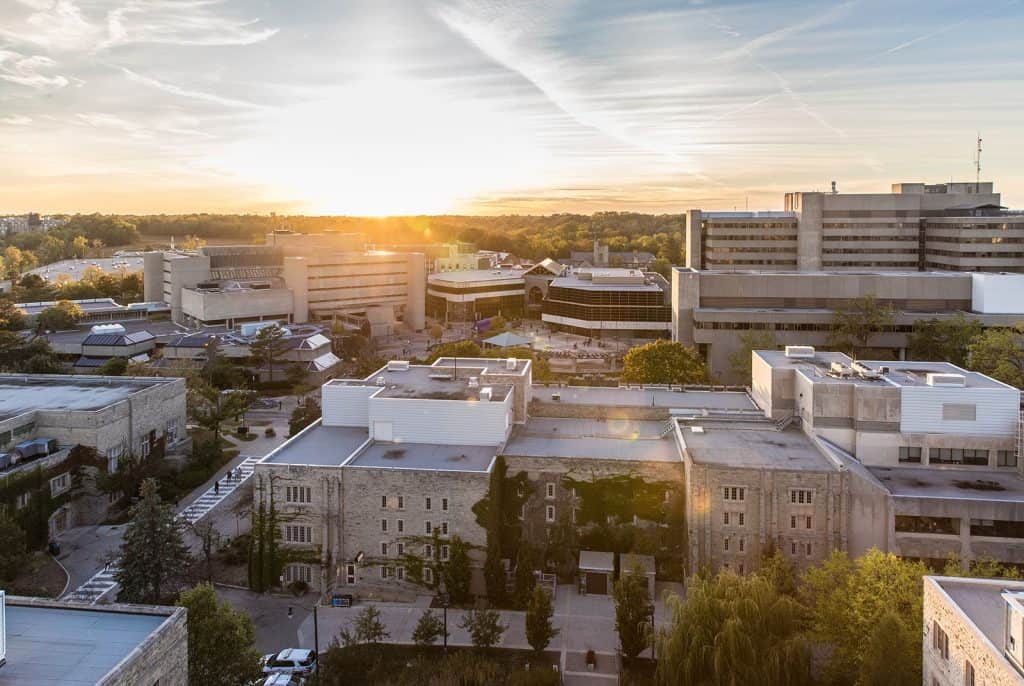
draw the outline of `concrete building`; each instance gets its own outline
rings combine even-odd
[[[0,647],[6,646],[6,661],[0,659],[0,686],[55,685],[140,686],[188,686],[188,642],[186,609],[178,607],[129,605],[121,604],[79,607],[45,599],[7,596],[0,592]]]
[[[500,314],[505,317],[519,316],[523,313],[525,294],[524,275],[527,270],[522,268],[496,268],[434,273],[427,278],[426,305],[428,314],[435,319],[445,322],[470,322]]]
[[[951,272],[864,272],[858,273],[742,271],[699,271],[687,268],[672,269],[672,339],[700,349],[712,374],[726,383],[748,383],[734,372],[729,357],[741,348],[740,335],[749,332],[768,332],[779,345],[827,345],[835,311],[869,294],[895,310],[893,325],[873,336],[869,344],[883,353],[904,358],[915,321],[948,318],[961,313],[987,327],[1010,327],[1024,318],[1024,275]]]
[[[345,249],[355,244],[343,234],[277,234],[274,243],[261,246],[206,246],[194,252],[171,251],[145,254],[145,299],[168,302],[174,322],[208,325],[222,324],[230,328],[242,323],[274,320],[286,323],[347,318],[367,324],[368,335],[381,336],[393,333],[399,322],[412,329],[424,328],[425,262],[423,254],[352,251]]]
[[[83,325],[108,322],[121,322],[145,320],[153,313],[161,310],[157,303],[136,303],[129,305],[121,305],[111,298],[98,298],[69,301],[79,307],[82,312],[82,316],[78,323]],[[27,303],[19,303],[15,305],[27,318],[29,326],[34,326],[39,314],[49,308],[56,306],[59,301],[42,301]]]
[[[923,683],[927,686],[1022,686],[1024,680],[1024,583],[1005,579],[983,579],[924,576],[923,631]]]
[[[946,184],[896,183],[889,194],[849,194],[813,192],[786,193],[784,212],[706,212],[694,209],[688,212],[686,239],[686,266],[695,269],[722,270],[744,269],[817,271],[940,270],[995,272],[1024,272],[1024,214],[1005,211],[991,182],[953,182]]]
[[[595,238],[592,251],[571,251],[568,263],[574,267],[599,268],[622,268],[645,269],[657,258],[652,253],[640,251],[610,251],[608,245],[603,245]]]
[[[552,328],[598,338],[607,336],[664,337],[670,335],[672,318],[669,283],[658,274],[635,269],[578,269],[555,278],[551,281],[543,302],[541,319]]]

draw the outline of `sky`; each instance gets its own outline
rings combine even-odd
[[[340,214],[543,214],[559,212],[780,209],[785,191],[827,189],[833,179],[841,192],[886,192],[892,182],[973,180],[975,138],[983,137],[982,178],[994,181],[1006,205],[1024,209],[1024,1],[975,2],[846,0],[842,2],[571,0],[0,0],[0,211],[163,213],[198,212]]]

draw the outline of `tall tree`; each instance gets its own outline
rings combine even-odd
[[[706,684],[740,686],[799,686],[812,683],[810,668],[810,650],[802,635],[802,609],[793,598],[780,594],[768,581],[756,575],[744,577],[726,571],[714,577],[697,577],[691,582],[684,601],[675,595],[670,600],[673,616],[670,626],[659,639],[656,682],[663,686],[678,684]]]
[[[459,626],[469,632],[473,646],[480,649],[488,649],[498,644],[508,627],[500,622],[500,614],[494,609],[471,609],[465,613],[459,622]]]
[[[9,300],[4,299],[0,301],[0,330],[9,331],[21,331],[27,328],[27,319],[22,311],[16,307],[14,303]]]
[[[896,311],[891,305],[880,303],[875,295],[866,295],[855,299],[848,305],[835,309],[832,316],[831,327],[828,338],[828,344],[856,357],[868,348],[874,336],[893,324]]]
[[[874,626],[868,639],[861,662],[857,686],[912,686],[921,683],[920,672],[916,665],[909,664],[905,657],[915,651],[910,645],[918,640],[917,632],[911,633],[894,613],[888,611]]]
[[[963,313],[957,313],[953,318],[918,320],[914,322],[913,330],[908,337],[908,353],[913,360],[933,361],[945,361],[963,367],[967,362],[970,344],[984,331],[981,323],[976,320],[968,320]]]
[[[49,331],[58,331],[72,329],[85,314],[79,305],[70,301],[63,300],[43,310],[37,317],[36,328],[38,333]]]
[[[1019,323],[1012,329],[987,329],[969,345],[969,367],[973,370],[983,373],[1018,388],[1024,388],[1024,323]]]
[[[629,570],[624,570],[613,586],[613,596],[615,608],[615,625],[619,636],[621,653],[628,658],[636,658],[650,643],[651,637],[650,624],[654,609],[651,601],[646,574],[641,568],[635,567]]]
[[[631,349],[625,354],[621,379],[628,383],[674,384],[694,384],[707,382],[708,375],[705,363],[696,349],[684,346],[680,343],[664,340],[657,340]]]
[[[294,436],[308,426],[321,418],[322,414],[321,406],[315,398],[307,397],[302,404],[296,406],[292,412],[289,421],[289,435]]]
[[[268,381],[273,381],[274,365],[287,349],[286,330],[278,325],[271,325],[260,329],[256,337],[250,345],[250,353],[258,362],[266,366],[268,373]]]
[[[255,648],[255,634],[252,622],[248,615],[235,611],[227,602],[218,602],[213,585],[204,583],[184,592],[179,596],[177,604],[187,609],[189,683],[198,684],[217,684],[225,686],[244,686],[260,676],[259,655]]]
[[[538,652],[543,651],[558,634],[559,630],[553,626],[552,620],[554,613],[552,601],[548,593],[539,586],[535,586],[526,610],[525,621],[525,629],[528,642],[534,650]]]
[[[417,623],[412,635],[413,642],[418,646],[427,646],[435,644],[438,640],[445,637],[445,629],[444,624],[441,618],[431,610],[427,609],[421,615]]]
[[[853,683],[860,672],[868,644],[865,640],[887,613],[893,613],[911,635],[919,634],[922,621],[922,577],[930,572],[923,563],[901,559],[892,554],[874,549],[854,561],[843,552],[835,552],[821,564],[806,571],[801,580],[799,595],[809,611],[811,638],[832,648],[828,669],[828,678],[844,683]],[[909,652],[900,656],[899,664],[892,663],[892,670],[912,671],[920,684],[921,642],[910,641]]]
[[[505,571],[501,561],[503,556],[502,543],[502,533],[504,521],[504,495],[507,467],[503,456],[498,455],[491,470],[487,501],[486,557],[484,571],[487,594],[492,603],[499,604],[504,600],[506,583]]]
[[[453,602],[460,605],[470,599],[471,567],[468,552],[469,545],[458,536],[454,536],[450,542],[449,560],[445,563],[441,572],[445,582],[447,590]]]
[[[144,482],[141,489],[141,498],[132,510],[132,518],[127,525],[121,549],[120,567],[115,578],[122,588],[120,598],[127,602],[155,604],[161,602],[171,585],[183,578],[190,561],[189,552],[183,540],[181,524],[176,518],[172,507],[161,502],[156,481],[151,479]]]
[[[221,424],[243,413],[252,405],[254,394],[246,391],[222,391],[199,377],[190,380],[187,396],[187,409],[191,419],[205,429],[212,432],[218,445],[221,431]]]
[[[0,513],[0,581],[13,579],[22,569],[27,555],[26,538],[24,530],[5,513]]]
[[[752,352],[758,350],[774,350],[778,348],[778,343],[773,332],[753,329],[742,332],[739,336],[739,348],[728,356],[731,371],[745,383],[750,383],[752,374]]]

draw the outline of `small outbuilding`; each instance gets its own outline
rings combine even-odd
[[[610,595],[614,574],[614,553],[610,552],[581,550],[579,554],[579,562],[578,566],[580,590],[581,594]]]

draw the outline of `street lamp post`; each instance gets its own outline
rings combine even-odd
[[[450,600],[444,579],[442,577],[438,588],[443,610],[443,640],[444,652],[447,653],[448,634],[447,625],[447,612]]]

